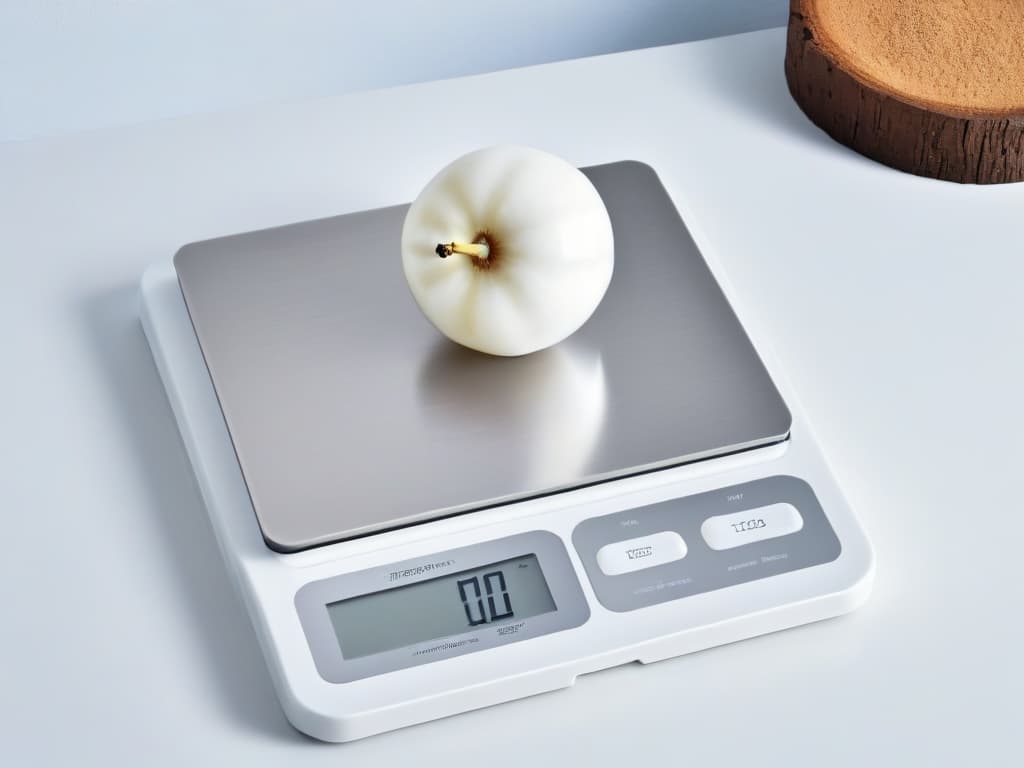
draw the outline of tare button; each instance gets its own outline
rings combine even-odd
[[[776,503],[770,505],[709,518],[701,525],[701,533],[710,548],[716,550],[723,550],[794,533],[802,529],[803,520],[798,510],[790,503]]]
[[[597,563],[604,574],[613,576],[668,563],[686,557],[687,547],[681,536],[673,531],[663,531],[657,533],[608,544],[600,548],[597,554]]]

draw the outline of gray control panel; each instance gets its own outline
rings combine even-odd
[[[810,485],[792,476],[777,476],[585,520],[577,525],[571,537],[599,601],[610,610],[623,612],[833,561],[839,556],[842,547]]]

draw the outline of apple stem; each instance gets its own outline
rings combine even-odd
[[[480,259],[488,259],[490,252],[490,246],[486,243],[458,243],[453,242],[437,244],[435,251],[439,257],[445,258],[455,253],[467,255]]]

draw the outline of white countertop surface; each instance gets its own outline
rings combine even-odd
[[[898,174],[839,147],[807,121],[789,99],[782,72],[784,31],[773,31],[304,103],[155,123],[55,140],[0,145],[0,347],[4,360],[0,491],[6,546],[0,561],[0,723],[0,761],[11,766],[125,764],[515,766],[657,764],[814,766],[998,764],[1018,759],[1024,680],[1024,506],[1017,488],[1024,471],[1024,186],[965,187]],[[583,165],[633,158],[655,166],[705,252],[724,266],[749,321],[763,324],[877,550],[878,570],[873,598],[849,616],[645,667],[632,665],[582,677],[576,687],[342,746],[321,745],[294,732],[280,711],[247,617],[228,580],[137,317],[137,282],[143,270],[188,241],[410,200],[438,167],[471,148],[502,141],[537,145]]]

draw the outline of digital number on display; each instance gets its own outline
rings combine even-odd
[[[457,580],[458,590],[469,626],[475,626],[515,616],[507,588],[503,571],[493,571],[482,576],[484,591],[481,591],[481,576]]]

